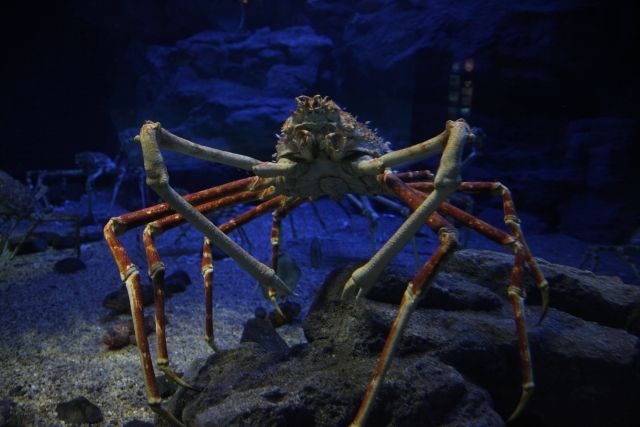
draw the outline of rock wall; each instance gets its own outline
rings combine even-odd
[[[367,120],[399,148],[439,133],[448,114],[449,80],[453,64],[473,57],[473,100],[469,120],[488,134],[484,155],[464,171],[466,180],[501,180],[512,188],[517,205],[542,217],[551,229],[600,243],[626,241],[640,223],[640,205],[628,187],[640,177],[631,160],[637,153],[637,116],[633,114],[638,85],[631,66],[637,27],[632,20],[639,6],[625,1],[566,0],[513,2],[502,0],[461,2],[365,0],[346,3],[338,0],[248,2],[210,1],[181,2],[165,0],[158,2],[112,2],[108,8],[98,2],[71,1],[64,6],[49,6],[32,13],[27,6],[15,6],[6,17],[31,24],[19,30],[4,28],[8,40],[13,41],[7,54],[13,60],[7,70],[3,126],[14,146],[3,158],[1,167],[14,174],[30,168],[71,166],[74,152],[92,150],[114,154],[145,119],[159,120],[168,128],[203,143],[269,159],[280,123],[294,107],[293,97],[300,94],[326,93],[363,120]],[[183,159],[171,158],[177,169],[202,166]]]

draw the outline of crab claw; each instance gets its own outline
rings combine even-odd
[[[268,274],[269,276],[266,281],[267,283],[263,283],[260,280],[259,284],[264,287],[267,296],[271,295],[271,293],[283,296],[298,296],[298,294],[292,289],[277,275],[273,269],[268,269]]]
[[[347,301],[355,299],[359,293],[360,289],[355,281],[351,275],[347,281],[344,286],[341,297],[342,301]]]
[[[268,290],[268,297],[275,309],[278,315],[285,319],[287,318],[281,309],[277,301],[277,293],[275,289],[271,288],[269,289]]]
[[[366,294],[371,286],[366,286],[366,281],[362,280],[363,271],[362,270],[362,266],[354,271],[345,284],[343,290],[341,298],[344,301],[357,300]]]

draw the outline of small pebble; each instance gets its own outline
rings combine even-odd
[[[81,259],[74,257],[69,257],[61,260],[57,262],[54,266],[55,271],[61,274],[69,274],[74,273],[80,270],[86,269],[86,265]]]
[[[131,420],[133,421],[129,421],[122,426],[125,427],[153,427],[154,425],[153,423],[141,421],[142,420]]]
[[[274,310],[270,312],[268,318],[274,327],[279,327],[293,322],[296,317],[301,311],[301,305],[295,302],[289,301],[285,301],[279,305],[281,310],[285,317],[281,316],[278,312]]]
[[[98,423],[103,421],[103,416],[101,410],[94,404],[84,397],[80,396],[70,401],[60,403],[56,406],[56,410],[59,419],[67,423],[74,423],[78,424],[83,423]]]
[[[128,294],[125,287],[119,284],[119,290],[110,293],[104,298],[102,303],[104,307],[113,310],[114,313],[122,314],[130,312],[130,306]],[[154,292],[151,286],[143,285],[141,288],[142,300],[143,306],[148,306],[154,302]]]
[[[0,427],[8,427],[17,425],[15,420],[16,416],[16,405],[13,401],[5,399],[0,399]]]
[[[178,389],[178,385],[172,380],[163,374],[156,377],[156,379],[160,396],[164,399],[171,397]]]
[[[48,244],[46,240],[42,238],[34,236],[31,236],[21,245],[16,255],[20,255],[31,254],[40,252],[44,251],[48,248]],[[8,249],[13,252],[17,246],[22,239],[22,236],[16,236],[11,238],[8,244]]]
[[[287,353],[289,348],[286,342],[278,333],[269,320],[257,317],[246,321],[242,334],[240,342],[254,342],[260,345],[265,351],[279,353]]]

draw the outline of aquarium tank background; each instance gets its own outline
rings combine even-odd
[[[13,2],[3,7],[6,64],[3,68],[3,127],[5,134],[0,168],[21,179],[27,170],[72,168],[75,153],[98,150],[115,158],[144,120],[156,120],[186,136],[222,148],[269,160],[280,125],[294,107],[293,98],[301,94],[325,94],[379,130],[382,136],[400,148],[437,133],[450,114],[450,80],[464,77],[464,60],[473,59],[470,123],[483,128],[488,137],[484,154],[466,171],[469,178],[508,181],[521,208],[536,214],[551,228],[596,243],[621,243],[634,232],[639,208],[631,187],[637,180],[635,132],[637,80],[634,76],[636,6],[629,2],[543,1],[516,5],[505,2],[348,2],[226,1],[102,3],[68,1],[57,5],[41,4],[33,12],[27,4]],[[213,185],[217,177],[205,177],[189,186]]]
[[[638,305],[640,226],[638,112],[638,4],[626,1],[567,0],[512,2],[506,1],[320,0],[70,1],[56,2],[4,2],[1,7],[3,51],[0,171],[0,233],[7,246],[0,258],[2,338],[0,388],[0,425],[60,425],[62,421],[124,424],[137,419],[150,423],[154,415],[147,407],[135,344],[114,352],[105,348],[117,338],[101,338],[128,311],[128,303],[106,297],[123,288],[101,233],[109,218],[161,202],[143,183],[142,154],[135,138],[145,120],[159,121],[165,129],[197,143],[267,161],[272,159],[282,124],[295,108],[298,95],[326,95],[399,150],[441,133],[446,120],[462,118],[483,133],[482,144],[464,152],[463,181],[502,181],[511,191],[534,255],[563,267],[542,268],[559,293],[551,309],[616,330],[601,340],[612,347],[615,363],[598,353],[603,366],[615,366],[615,375],[582,355],[545,358],[544,336],[529,319],[535,372],[575,369],[574,376],[587,378],[563,395],[597,386],[612,396],[579,420],[582,425],[597,425],[604,418],[621,427],[640,413],[624,403],[637,392],[638,372]],[[375,202],[376,223],[357,201],[338,208],[318,202],[319,217],[309,208],[283,224],[294,281],[314,281],[302,294],[302,314],[307,313],[318,289],[350,247],[354,261],[368,259],[402,221],[402,213]],[[169,301],[202,311],[199,269],[200,234],[187,227],[161,243],[169,274],[184,268],[195,283]],[[245,171],[165,151],[172,186],[185,194],[249,176]],[[508,360],[515,376],[503,387],[490,383],[491,373],[473,371],[452,348],[447,361],[491,398],[497,414],[487,425],[507,417],[520,394],[517,357]],[[233,306],[234,314],[215,314],[239,326],[222,333],[223,349],[237,347],[245,320],[251,319],[262,298],[249,284],[247,292],[221,289],[215,310]],[[514,425],[579,425],[574,417],[590,399],[567,401],[561,410],[536,393],[532,405]],[[502,223],[502,199],[483,195],[453,203],[500,227]],[[269,261],[270,219],[235,238],[263,262]],[[97,404],[101,419],[78,419],[58,405],[81,396]],[[410,409],[403,416],[382,412],[372,425],[417,425]],[[10,256],[35,216],[51,215],[29,239],[20,255]],[[145,271],[140,227],[126,238],[135,262]],[[600,337],[599,332],[571,329],[566,335],[576,348],[591,349],[583,334]],[[282,415],[292,425],[325,425],[308,415]],[[173,360],[182,374],[196,357],[181,349]],[[182,309],[176,309],[167,338],[183,332]],[[496,272],[479,277],[505,276],[512,261],[491,259]],[[408,165],[404,170],[437,169],[439,157]],[[500,250],[464,233],[465,247]],[[64,365],[64,349],[76,345],[80,348],[73,366]],[[189,340],[201,341],[202,313],[198,312]],[[102,366],[122,375],[116,378],[95,376]],[[105,320],[105,313],[124,304],[123,314]],[[609,276],[604,283],[571,268]],[[360,397],[356,394],[344,422],[354,415]],[[46,201],[29,202],[45,185]],[[432,404],[412,409],[420,413],[437,413]],[[516,345],[509,313],[509,331],[505,343]],[[617,375],[629,382],[616,386],[606,382]],[[438,426],[454,415],[448,413],[432,422]],[[408,247],[403,255],[413,266],[413,251]],[[565,325],[552,316],[550,329]],[[73,216],[81,223],[74,238]],[[202,346],[198,357],[211,355]],[[606,297],[591,299],[590,291]]]

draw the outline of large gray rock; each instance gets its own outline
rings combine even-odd
[[[272,352],[255,343],[243,343],[239,348],[214,355],[200,368],[193,370],[186,376],[204,391],[200,393],[179,391],[168,407],[189,426],[284,425],[346,426],[354,415],[397,309],[395,303],[410,277],[387,269],[371,294],[375,297],[353,304],[340,301],[341,288],[355,265],[333,272],[324,285],[303,324],[308,343]],[[409,323],[375,405],[369,425],[448,425],[502,425],[520,397],[520,369],[514,325],[506,293],[512,256],[488,251],[462,250],[451,257],[443,267],[442,273]],[[640,392],[640,340],[622,328],[640,297],[640,288],[577,270],[540,261],[543,270],[551,282],[551,310],[541,326],[527,321],[537,388],[517,426],[634,426],[640,414],[636,399]],[[537,319],[542,311],[534,301],[525,311],[528,319]]]
[[[181,135],[199,142],[269,160],[273,153],[276,139],[274,135],[295,106],[293,98],[309,91],[319,81],[322,62],[326,60],[333,45],[331,39],[317,34],[310,26],[294,26],[279,30],[264,28],[254,31],[229,32],[225,31],[204,31],[170,46],[151,46],[143,52],[141,66],[145,71],[138,94],[139,110],[144,111],[145,118],[161,121],[165,127],[172,128]]]

